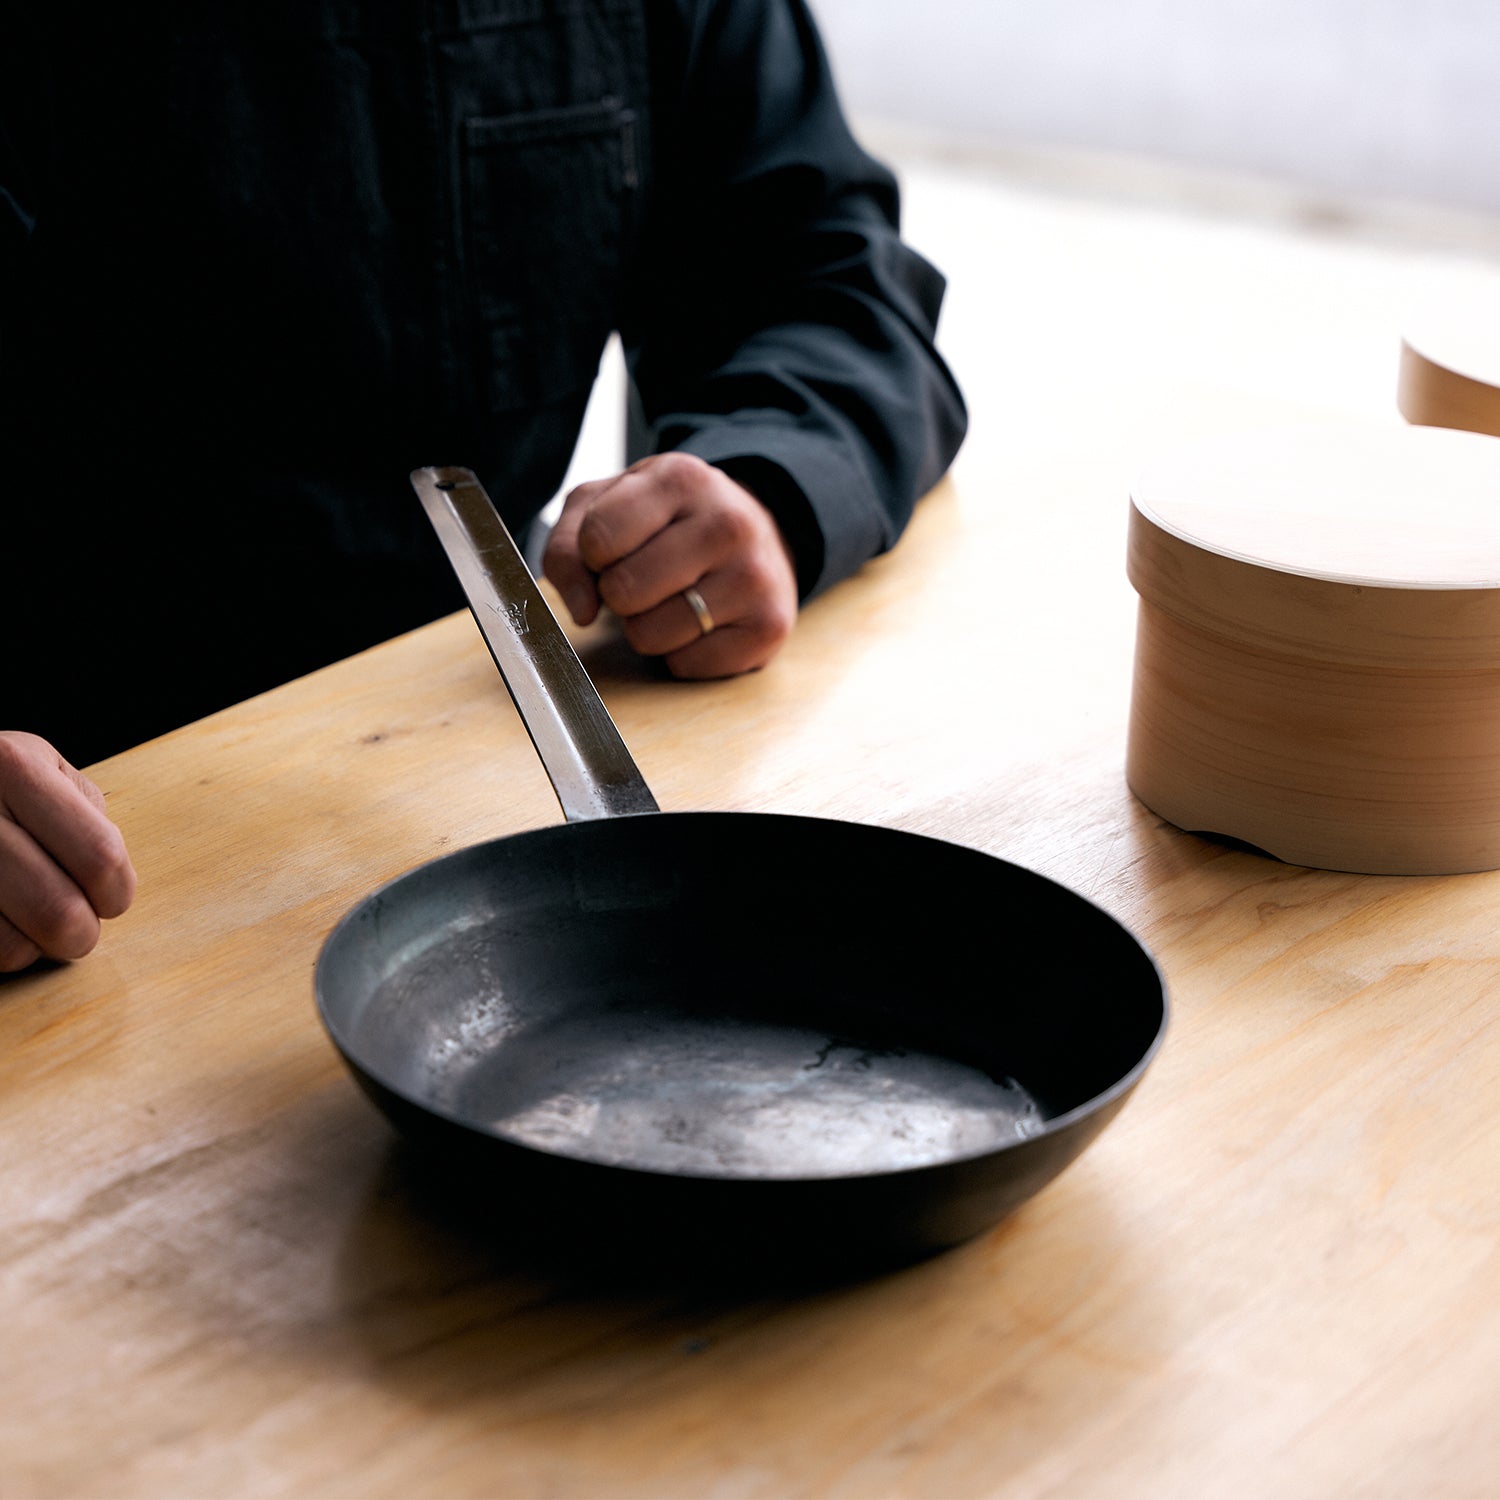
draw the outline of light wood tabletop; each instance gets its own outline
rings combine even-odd
[[[975,846],[1059,879],[1124,921],[1159,959],[1174,1007],[1166,1044],[1125,1110],[1065,1173],[995,1230],[912,1268],[821,1290],[747,1295],[703,1285],[608,1286],[523,1263],[422,1191],[421,1170],[347,1074],[315,1015],[311,973],[337,917],[382,881],[444,851],[559,819],[548,784],[470,618],[459,614],[93,768],[141,874],[138,900],[87,959],[0,982],[0,1497],[559,1497],[564,1500],[838,1497],[1482,1497],[1500,1484],[1500,1132],[1500,874],[1400,878],[1311,871],[1178,831],[1143,809],[1123,781],[1135,603],[1123,569],[1129,483],[1158,446],[1250,420],[1394,420],[1395,326],[1383,383],[1322,401],[1307,372],[1412,270],[1410,261],[1310,245],[1296,273],[1286,243],[1042,199],[1000,204],[994,238],[1073,255],[1004,322],[955,294],[951,343],[974,408],[975,434],[953,477],[924,501],[902,545],[808,608],[783,656],[761,674],[700,686],[661,680],[599,627],[574,639],[663,808],[795,811],[903,828]],[[1171,254],[1213,276],[1253,266],[1314,309],[1273,361],[1253,309],[1220,310],[1218,369],[1194,364],[1199,283],[1172,277]],[[1143,298],[1168,311],[1153,364],[1134,340]],[[1122,321],[1070,335],[1081,286]],[[1023,939],[995,915],[995,965]]]

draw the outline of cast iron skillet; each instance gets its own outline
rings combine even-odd
[[[919,1259],[991,1227],[1069,1164],[1119,1111],[1158,1049],[1167,1023],[1164,987],[1150,955],[1116,920],[1058,883],[968,847],[877,826],[771,813],[661,813],[478,481],[467,469],[437,468],[412,475],[569,819],[444,856],[394,880],[359,903],[327,938],[316,972],[321,1020],[357,1080],[393,1122],[504,1226],[610,1256],[673,1249],[708,1265],[763,1261],[864,1271]]]

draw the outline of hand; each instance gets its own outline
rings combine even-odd
[[[672,674],[682,678],[725,677],[764,666],[781,646],[795,623],[799,599],[794,561],[774,518],[752,493],[718,469],[689,454],[667,453],[644,459],[618,476],[581,485],[569,493],[545,550],[542,567],[579,625],[589,625],[603,603],[621,620],[628,642],[643,655],[663,657]],[[713,618],[707,633],[682,591],[695,588]]]
[[[81,958],[95,946],[100,934],[100,919],[123,914],[133,899],[137,881],[121,834],[105,814],[104,795],[42,738],[21,732],[0,732],[0,972],[19,971],[43,955],[61,960]]]

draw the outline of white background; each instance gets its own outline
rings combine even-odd
[[[1500,4],[1495,0],[812,0],[851,115],[929,129],[983,144],[1077,148],[1157,156],[1186,164],[1269,176],[1316,191],[1417,201],[1468,210],[1500,211]]]

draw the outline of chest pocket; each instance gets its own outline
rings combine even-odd
[[[479,369],[491,411],[554,404],[593,382],[604,343],[616,324],[623,266],[639,187],[635,114],[615,98],[575,106],[465,122],[464,233],[467,277],[477,328]]]

